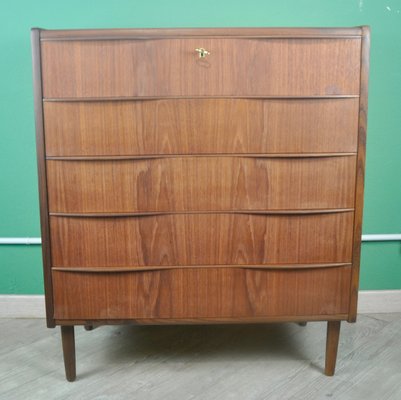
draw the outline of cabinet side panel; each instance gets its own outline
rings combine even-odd
[[[51,262],[50,241],[48,211],[47,186],[46,172],[45,153],[44,122],[43,121],[43,106],[41,60],[40,29],[34,28],[31,32],[32,60],[33,68],[34,104],[35,118],[36,140],[38,174],[41,228],[42,248],[43,265],[45,289],[46,309],[47,327],[55,327],[53,299],[53,292],[51,272]]]
[[[368,100],[369,52],[370,54],[370,28],[365,25],[362,29],[363,37],[362,36],[361,56],[361,76],[359,117],[358,140],[358,153],[357,158],[356,181],[355,212],[353,247],[353,264],[352,271],[349,315],[348,322],[356,322],[359,279],[361,244],[362,226],[363,201],[365,166],[366,142],[367,120]]]

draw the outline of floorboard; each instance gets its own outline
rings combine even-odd
[[[305,328],[295,324],[207,326],[104,326],[88,332],[76,326],[77,381],[71,384],[65,380],[59,328],[47,330],[44,319],[0,319],[0,399],[24,400],[31,399],[89,399],[182,400],[238,399],[243,400],[323,399],[354,400],[401,400],[401,313],[385,314],[360,315],[356,324],[342,323],[336,375],[329,377],[323,376],[326,324],[321,322],[309,322]]]

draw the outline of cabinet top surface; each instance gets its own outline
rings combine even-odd
[[[364,27],[310,28],[268,28],[264,27],[242,28],[159,28],[155,29],[151,28],[142,29],[108,29],[46,30],[38,28],[33,28],[33,30],[39,30],[41,40],[69,40],[112,39],[134,39],[195,36],[251,37],[294,38],[325,38],[360,37],[363,35]]]

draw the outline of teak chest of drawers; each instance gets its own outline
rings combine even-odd
[[[67,380],[75,380],[74,325],[123,324],[239,323],[328,320],[325,373],[333,375],[341,320],[356,321],[363,197],[369,45],[369,27],[320,29],[237,28],[229,29],[147,29],[52,31],[33,29],[32,34],[37,143],[47,320],[48,327],[61,326]]]

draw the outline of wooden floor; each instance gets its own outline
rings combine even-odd
[[[294,324],[223,326],[115,326],[103,327],[87,332],[81,327],[76,327],[77,367],[77,381],[73,383],[65,382],[60,339],[60,329],[46,329],[44,319],[0,319],[0,399],[14,400],[49,399],[104,399],[167,400],[258,399],[281,400],[286,399],[401,400],[401,314],[360,315],[356,324],[342,323],[336,375],[330,378],[323,375],[326,323],[309,323],[305,328]]]

